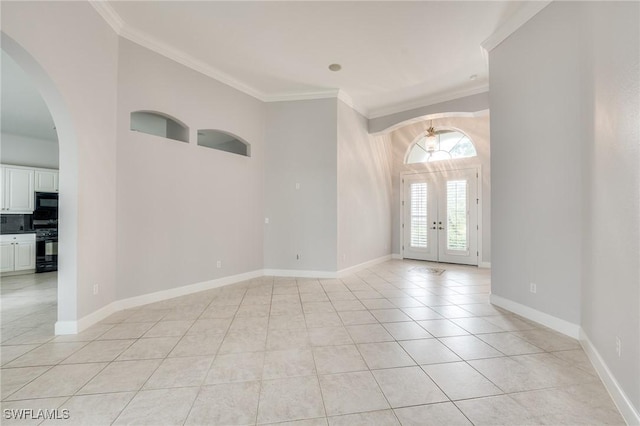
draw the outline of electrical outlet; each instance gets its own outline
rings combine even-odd
[[[616,352],[619,358],[620,356],[621,358],[621,341],[619,337],[617,335],[616,337]]]
[[[221,262],[219,259],[216,263],[216,267],[219,268],[221,268]]]
[[[299,190],[301,186],[300,183],[295,183],[295,189],[298,190]]]
[[[97,284],[96,283],[93,287],[93,294],[95,295],[99,294],[99,285]]]
[[[534,283],[530,283],[530,292],[535,294],[536,292],[537,294],[537,285]]]
[[[269,218],[265,218],[265,224],[269,224]]]

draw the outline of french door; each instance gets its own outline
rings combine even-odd
[[[403,204],[403,258],[473,265],[478,265],[478,169],[465,169],[450,171],[408,175],[403,178],[404,195]]]

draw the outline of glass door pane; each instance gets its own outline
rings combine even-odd
[[[476,169],[463,169],[438,172],[423,173],[407,176],[403,180],[402,235],[402,253],[404,258],[411,259],[464,264],[477,265],[478,261],[478,227],[477,192],[478,178]]]
[[[446,240],[447,250],[458,251],[467,251],[469,238],[468,231],[468,194],[467,187],[468,185],[466,180],[451,180],[446,182],[446,187],[447,201],[446,199],[447,209],[446,215],[447,225]]]
[[[428,233],[427,229],[428,225],[427,202],[427,183],[424,182],[410,184],[410,246],[413,248],[426,248],[428,244]]]

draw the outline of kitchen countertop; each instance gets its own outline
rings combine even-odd
[[[34,230],[29,230],[27,231],[6,232],[0,232],[0,235],[15,235],[30,234],[34,234],[37,232]]]

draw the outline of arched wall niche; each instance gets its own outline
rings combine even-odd
[[[139,110],[130,113],[130,130],[187,143],[189,143],[189,127],[183,122],[175,117],[163,112],[148,110]]]
[[[251,157],[251,145],[246,141],[240,137],[232,133],[217,129],[199,129],[197,133],[197,144],[200,146],[231,153],[247,157]]]
[[[23,70],[29,77],[42,96],[50,112],[55,124],[59,142],[59,178],[60,198],[59,202],[58,287],[58,321],[56,325],[56,334],[64,334],[78,330],[68,330],[67,322],[76,324],[77,316],[77,299],[78,267],[77,261],[78,219],[78,174],[79,176],[77,138],[70,112],[60,92],[53,81],[35,58],[13,39],[5,33],[1,32],[1,47]]]

